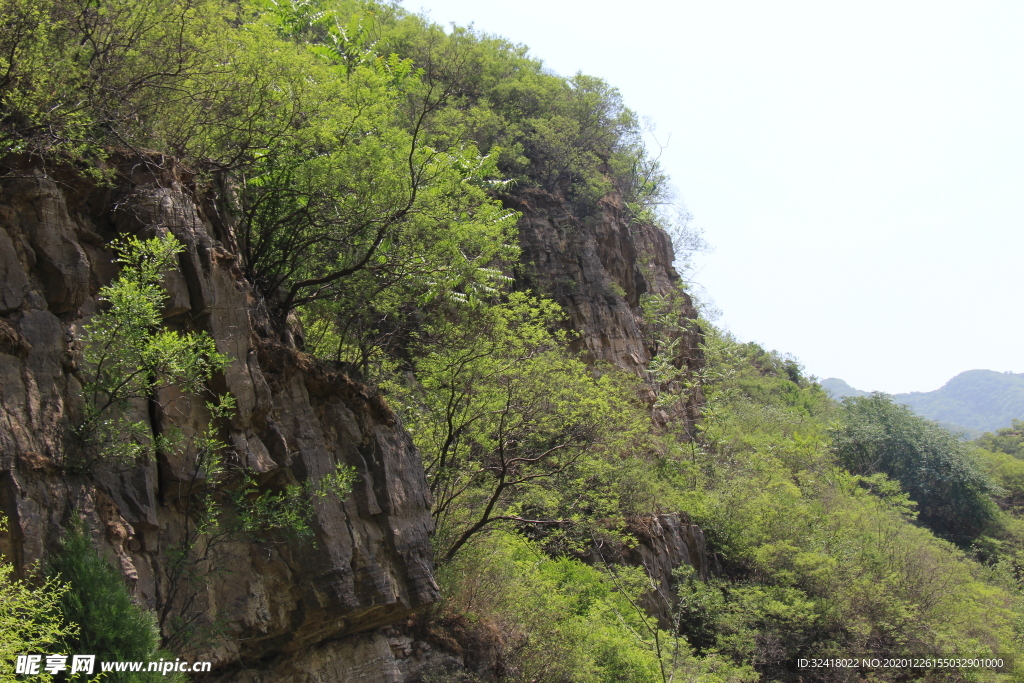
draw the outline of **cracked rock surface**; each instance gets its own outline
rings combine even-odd
[[[203,576],[194,597],[207,623],[216,624],[218,636],[188,656],[213,661],[214,673],[224,680],[268,681],[349,680],[375,683],[395,680],[386,639],[375,631],[438,599],[430,547],[430,502],[421,461],[399,420],[373,391],[336,370],[324,367],[280,339],[237,266],[230,217],[220,216],[170,173],[134,171],[130,178],[110,189],[30,171],[0,183],[0,510],[10,521],[10,531],[0,536],[0,550],[22,570],[55,549],[73,513],[83,517],[96,545],[125,576],[140,603],[154,607],[165,602],[169,591],[168,554],[182,534],[179,488],[185,464],[165,456],[127,470],[72,474],[58,466],[68,454],[67,430],[82,409],[77,368],[83,326],[98,308],[97,291],[117,274],[108,242],[126,234],[146,237],[170,230],[186,248],[176,270],[164,278],[168,299],[163,315],[170,328],[208,332],[232,362],[210,389],[236,397],[237,410],[222,434],[234,457],[265,484],[315,480],[342,464],[355,467],[359,481],[344,502],[331,495],[316,503],[313,540],[271,538],[225,544],[214,571]],[[201,429],[209,419],[203,401],[166,391],[153,411],[139,405],[137,419],[148,419],[156,432],[174,426],[187,432]]]

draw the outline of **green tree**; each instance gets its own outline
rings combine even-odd
[[[159,657],[160,637],[154,616],[134,603],[119,572],[97,553],[85,532],[81,519],[73,518],[63,539],[60,550],[49,558],[47,569],[51,579],[69,582],[69,589],[61,596],[61,609],[66,620],[79,626],[77,634],[64,636],[62,646],[69,652],[95,654],[98,661],[149,661]],[[164,680],[160,673],[137,673],[129,674],[113,672],[106,675],[105,680],[127,683]],[[177,674],[174,678],[182,680],[184,676]]]
[[[991,499],[994,486],[967,445],[951,433],[932,422],[917,416],[907,407],[894,403],[889,395],[877,394],[843,399],[843,424],[832,430],[833,448],[841,463],[853,473],[867,475],[882,473],[897,481],[919,506],[919,521],[943,537],[961,544],[967,544],[984,532],[994,519],[995,506]]]
[[[4,114],[0,122],[0,156],[14,151],[50,157],[61,153],[73,159],[105,156],[104,145],[151,147],[154,120],[177,105],[204,97],[202,75],[225,70],[223,60],[216,59],[223,43],[214,37],[226,25],[227,5],[214,1],[182,2],[178,0],[115,1],[100,3],[74,2],[66,0],[6,0],[0,4],[0,22],[6,27],[0,39],[0,100]]]
[[[630,386],[617,381],[617,372],[596,379],[590,369],[566,353],[567,334],[549,331],[562,315],[556,304],[517,293],[509,296],[507,303],[470,309],[455,319],[428,326],[414,352],[414,385],[399,391],[410,430],[423,455],[438,527],[436,541],[441,558],[449,562],[474,535],[499,522],[558,526],[568,524],[594,502],[595,491],[586,491],[601,471],[601,453],[623,443],[623,454],[644,423]]]
[[[283,38],[304,40],[307,59],[295,58],[302,85],[294,104],[302,113],[302,122],[286,136],[270,136],[253,149],[240,184],[240,246],[248,276],[284,312],[321,300],[345,301],[350,312],[371,300],[358,294],[368,291],[378,296],[385,289],[410,280],[429,285],[434,292],[467,286],[480,266],[492,266],[486,256],[481,264],[482,240],[471,237],[477,231],[497,245],[509,245],[505,233],[517,217],[486,194],[496,174],[495,160],[480,154],[469,140],[439,150],[425,141],[428,117],[445,103],[450,92],[421,81],[411,62],[394,56],[373,58],[342,25],[343,19],[336,9],[319,3],[269,5],[253,25],[253,32],[268,23]]]
[[[131,238],[113,244],[122,268],[117,280],[100,290],[100,300],[106,306],[84,326],[82,362],[79,371],[85,405],[84,412],[74,431],[78,441],[75,457],[66,458],[65,466],[87,470],[100,466],[123,468],[133,466],[141,458],[150,456],[161,444],[148,420],[136,419],[141,403],[158,400],[161,390],[173,387],[183,394],[199,394],[214,372],[225,367],[230,360],[217,352],[214,340],[204,333],[181,333],[163,328],[161,310],[167,298],[161,284],[165,272],[176,266],[176,255],[183,249],[173,235],[168,233],[150,240]]]
[[[987,451],[1004,453],[1024,461],[1024,420],[1013,420],[1011,427],[1000,429],[993,433],[987,432],[973,442]]]

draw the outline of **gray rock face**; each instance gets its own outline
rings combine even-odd
[[[541,191],[525,190],[510,203],[523,214],[518,226],[524,266],[516,278],[518,286],[550,295],[566,309],[570,327],[579,334],[575,349],[588,362],[603,361],[648,379],[647,367],[655,353],[652,331],[643,316],[641,296],[647,294],[678,296],[680,321],[687,324],[674,365],[692,373],[702,366],[701,333],[696,323],[698,314],[688,295],[678,291],[680,279],[672,265],[674,257],[670,238],[655,226],[631,221],[616,194],[603,199],[594,215],[582,220],[572,215],[564,201]],[[698,391],[690,395],[678,414],[654,414],[661,423],[677,420],[693,425],[698,419],[703,396]]]
[[[377,658],[390,656],[386,638],[369,633],[437,599],[430,545],[430,501],[420,458],[398,419],[370,389],[281,343],[237,266],[236,257],[221,245],[233,242],[229,221],[207,213],[174,178],[136,173],[129,187],[75,192],[40,174],[3,182],[0,200],[0,511],[10,519],[10,532],[0,536],[0,550],[23,568],[54,550],[73,513],[83,516],[96,544],[130,581],[141,604],[165,605],[174,589],[167,558],[185,529],[178,491],[185,474],[184,464],[165,457],[128,470],[69,475],[58,467],[68,449],[67,430],[82,407],[76,370],[82,327],[97,308],[96,293],[117,273],[106,244],[118,234],[149,236],[169,229],[187,248],[164,283],[170,297],[163,316],[171,328],[206,331],[233,361],[212,389],[234,395],[238,409],[223,433],[235,459],[264,483],[316,480],[340,464],[355,466],[360,478],[344,502],[331,495],[317,502],[311,541],[270,538],[226,543],[192,596],[208,623],[217,623],[221,637],[187,655],[212,661],[224,680],[354,680],[372,682],[397,680]],[[208,418],[202,401],[168,393],[140,415],[161,430],[173,425],[187,432],[202,428]]]
[[[629,529],[638,542],[632,548],[619,543],[600,545],[591,550],[590,561],[602,564],[620,564],[644,568],[654,588],[642,598],[641,602],[648,613],[658,618],[663,628],[672,629],[673,613],[678,604],[678,597],[675,590],[676,579],[673,572],[679,568],[688,565],[693,569],[697,578],[705,581],[720,568],[714,555],[709,553],[703,531],[698,525],[691,523],[685,515],[678,513],[671,513],[638,517],[630,520]]]
[[[21,241],[25,256],[33,262],[34,269],[41,277],[39,283],[51,313],[62,314],[75,309],[83,303],[88,295],[90,270],[86,256],[75,235],[74,225],[69,217],[64,195],[53,181],[38,177],[26,177],[9,180],[4,184],[5,220],[20,228]],[[15,308],[18,289],[24,296],[27,283],[8,255],[2,260],[11,263],[10,270],[15,284],[8,295],[6,284],[3,309]],[[0,237],[0,246],[9,247]]]
[[[656,515],[643,519],[636,530],[639,543],[628,551],[625,561],[630,565],[643,566],[658,588],[643,598],[648,612],[659,617],[663,628],[671,628],[673,611],[678,602],[673,571],[685,565],[692,567],[700,579],[707,580],[716,568],[714,556],[708,553],[706,541],[702,529],[697,525],[690,523],[683,515],[673,513]]]

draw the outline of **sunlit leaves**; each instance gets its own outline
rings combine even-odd
[[[99,463],[123,467],[150,453],[153,438],[150,426],[133,414],[133,402],[154,400],[162,389],[172,387],[185,394],[199,392],[214,372],[226,366],[229,360],[217,352],[214,340],[204,333],[171,331],[162,327],[161,309],[168,296],[160,286],[165,272],[176,265],[176,255],[183,249],[173,235],[168,233],[150,240],[129,239],[114,244],[122,270],[118,278],[99,292],[104,308],[84,326],[81,378],[86,411],[76,428],[82,453],[70,466],[87,468]]]
[[[59,652],[61,640],[77,635],[78,625],[65,623],[60,608],[61,600],[71,587],[59,577],[52,577],[39,584],[14,578],[14,566],[0,560],[0,681],[15,681],[14,663],[18,655],[43,652]],[[8,533],[6,517],[0,517],[0,532]],[[51,681],[53,677],[43,671],[36,679],[42,681]]]
[[[601,498],[603,464],[630,450],[629,442],[646,424],[627,383],[617,383],[615,372],[596,379],[589,368],[566,352],[567,335],[550,331],[562,313],[553,302],[513,293],[505,303],[468,310],[447,320],[440,319],[425,326],[421,339],[414,348],[414,381],[391,386],[424,459],[439,528],[436,540],[448,561],[474,536],[495,523],[523,520],[560,526],[573,524]]]

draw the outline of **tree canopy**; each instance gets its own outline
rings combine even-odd
[[[882,473],[899,482],[910,498],[919,504],[919,520],[941,536],[962,544],[967,544],[982,533],[994,518],[994,505],[991,498],[995,488],[968,446],[947,430],[913,413],[909,408],[895,403],[888,396],[876,393],[868,397],[844,398],[844,425],[833,431],[833,443],[840,462],[853,473],[864,475]]]

